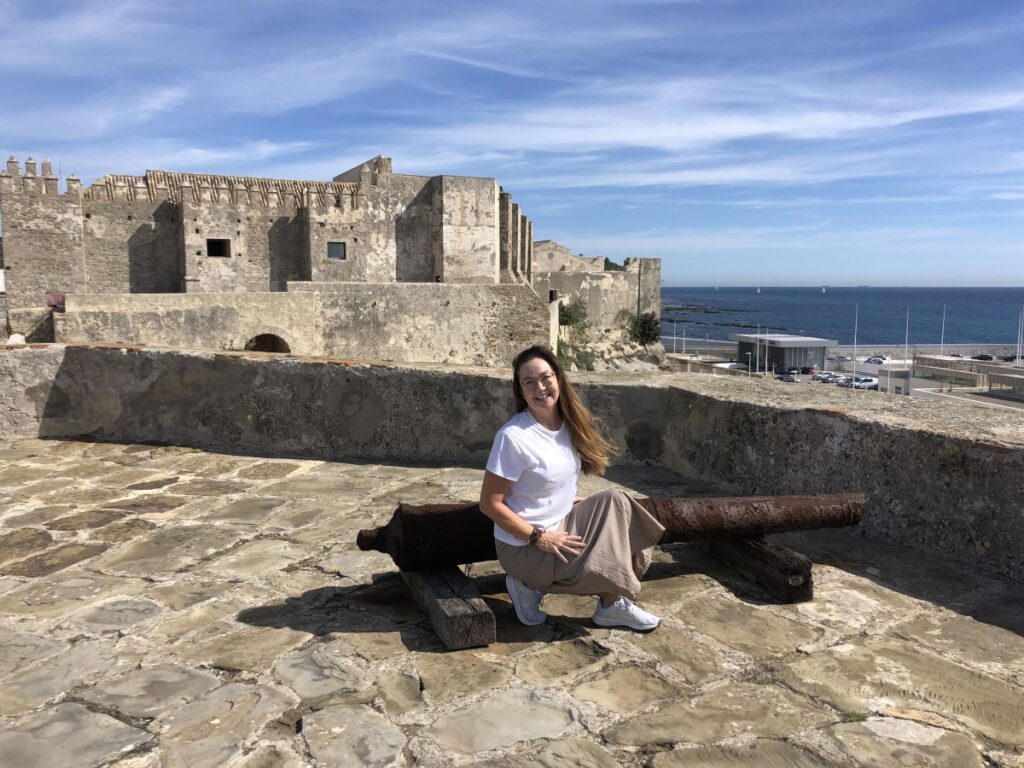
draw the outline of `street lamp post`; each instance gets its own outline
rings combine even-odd
[[[751,367],[750,369],[751,361],[751,352],[746,352],[745,354],[747,358],[748,378],[750,377],[751,373]]]

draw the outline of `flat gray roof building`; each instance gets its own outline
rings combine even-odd
[[[738,333],[729,335],[730,340],[737,341],[737,361],[749,364],[752,370],[764,371],[783,370],[794,367],[800,368],[813,366],[820,369],[824,367],[827,346],[838,346],[838,341],[820,338],[786,334],[750,334]],[[750,358],[748,363],[747,357],[748,353]]]

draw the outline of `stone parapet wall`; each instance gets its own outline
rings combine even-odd
[[[551,343],[552,315],[548,304],[527,285],[307,283],[289,284],[289,292],[315,292],[319,297],[320,334],[324,354],[347,359],[437,363],[460,365],[507,366],[518,351],[533,344]]]
[[[214,300],[204,294],[165,294],[67,295],[65,313],[56,316],[55,336],[58,341],[68,343],[122,343],[188,349],[243,350],[249,340],[263,334],[274,334],[284,341],[295,354],[323,355],[318,330],[318,295],[310,293],[278,293],[219,294]]]
[[[294,354],[338,357],[347,359],[494,366],[506,366],[519,350],[532,344],[550,343],[553,324],[551,308],[527,285],[315,283],[290,283],[288,292],[223,294],[213,297],[200,294],[68,295],[65,313],[57,315],[56,340],[67,343],[123,343],[186,349],[243,350],[254,337],[269,334],[279,337]]]
[[[0,344],[0,442],[13,437],[43,435],[44,421],[49,420],[53,421],[59,436],[64,436],[68,428],[64,423],[70,401],[65,397],[63,389],[54,387],[64,359],[65,349],[59,345],[47,345],[40,348],[22,347],[6,347]],[[103,360],[101,355],[96,359]]]
[[[579,376],[581,394],[603,421],[621,452],[619,462],[660,464],[696,478],[733,488],[738,495],[864,491],[870,503],[861,529],[868,536],[958,558],[1020,580],[1024,574],[1024,415],[966,404],[916,400],[858,391],[797,392],[774,382],[721,376],[629,373]],[[120,442],[157,441],[213,450],[322,458],[466,463],[481,467],[496,429],[512,412],[508,371],[360,365],[235,353],[203,354],[149,350],[56,347],[0,350],[0,440],[19,435],[66,437],[85,435]]]

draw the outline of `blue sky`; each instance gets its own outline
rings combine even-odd
[[[42,158],[88,182],[108,172],[140,173],[149,168],[324,180],[378,153],[392,156],[396,172],[493,176],[524,206],[538,239],[553,239],[587,255],[662,257],[665,285],[1024,285],[1024,5],[1009,2],[918,0],[799,2],[787,0],[588,0],[584,2],[335,2],[328,0],[196,2],[0,0],[0,153]]]

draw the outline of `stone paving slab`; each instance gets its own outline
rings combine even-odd
[[[358,765],[505,768],[607,768],[891,766],[1024,767],[1024,597],[1014,585],[839,530],[779,537],[815,561],[816,596],[809,604],[776,605],[756,587],[686,544],[657,549],[640,600],[664,618],[661,628],[647,635],[593,625],[594,598],[553,594],[545,597],[546,624],[525,628],[515,619],[497,563],[476,563],[468,572],[496,617],[496,644],[447,653],[386,556],[355,549],[356,531],[386,522],[395,504],[475,498],[483,472],[476,467],[424,467],[210,454],[185,448],[26,439],[0,445],[0,568],[18,567],[0,578],[0,765],[94,765],[106,768],[293,768]],[[637,495],[710,495],[715,489],[656,467],[615,468],[604,478],[584,478],[583,494],[618,485]],[[39,738],[68,730],[66,740]]]
[[[159,718],[155,725],[160,736],[162,764],[168,768],[219,768],[241,752],[247,744],[251,746],[270,721],[284,713],[292,702],[288,697],[269,687],[227,683],[186,706],[174,709],[165,717]]]
[[[55,574],[49,578],[28,580],[20,587],[6,594],[0,601],[0,615],[21,615],[44,619],[58,617],[73,612],[111,596],[125,596],[137,594],[146,588],[146,582],[140,579],[107,576],[82,569],[67,569],[63,573]]]
[[[910,643],[882,638],[870,638],[859,644],[847,642],[790,663],[780,671],[780,679],[798,690],[822,698],[841,710],[851,712],[876,712],[885,707],[925,710],[961,722],[995,740],[1014,746],[1024,746],[1024,689],[983,673],[957,664]]]
[[[391,725],[381,716],[368,707],[339,705],[316,712],[304,718],[303,737],[317,766],[364,766],[368,768],[397,768],[406,765],[403,752],[407,740],[401,729]]]
[[[139,661],[139,656],[131,651],[118,648],[115,642],[106,640],[85,640],[53,656],[47,658],[6,679],[0,689],[0,715],[12,715],[26,712],[51,699],[76,688],[82,684],[114,674],[120,674]]]
[[[780,737],[809,728],[827,725],[833,718],[827,709],[777,686],[746,683],[728,683],[690,701],[674,701],[656,712],[639,716],[614,726],[602,735],[611,744],[641,746],[674,745],[681,743],[708,743],[743,737]]]
[[[581,739],[560,739],[549,742],[536,754],[529,757],[510,756],[473,764],[473,768],[615,768],[624,764],[615,758],[610,752],[594,742]]]
[[[107,545],[103,543],[72,542],[60,545],[18,561],[10,563],[0,570],[0,574],[11,576],[39,577],[60,571],[72,565],[99,555],[107,549]]]
[[[65,648],[67,644],[49,637],[12,632],[0,636],[0,679],[20,671],[32,663],[52,655]]]
[[[113,709],[132,718],[153,718],[170,709],[175,709],[221,685],[221,681],[215,675],[165,662],[154,666],[135,669],[116,679],[104,682],[86,689],[79,694],[80,699],[96,705]]]
[[[487,697],[466,708],[440,716],[425,730],[424,735],[435,742],[443,749],[465,754],[470,754],[496,749],[527,740],[556,738],[574,727],[578,716],[572,707],[551,695],[523,689],[511,689]]]
[[[55,766],[74,766],[84,768],[102,765],[124,752],[133,750],[153,739],[153,735],[144,730],[126,725],[111,717],[93,712],[76,703],[62,703],[21,718],[8,726],[0,735],[0,765],[22,768],[51,768]]]
[[[978,744],[962,734],[914,722],[889,718],[871,717],[860,723],[841,723],[828,729],[827,734],[838,742],[843,752],[858,765],[884,765],[897,754],[903,764],[939,768],[954,766],[958,768],[983,768],[988,765]]]

